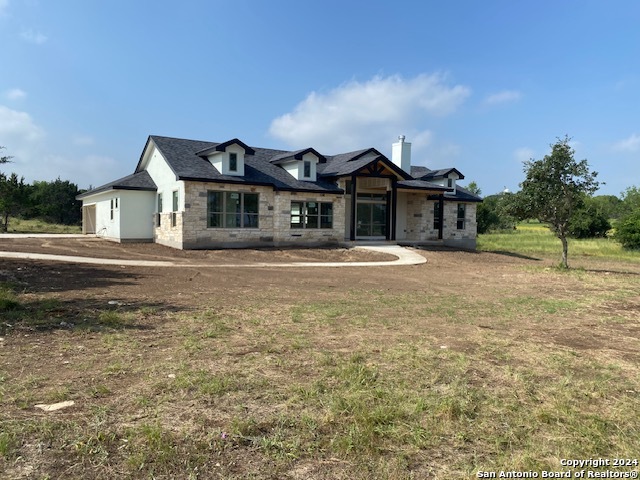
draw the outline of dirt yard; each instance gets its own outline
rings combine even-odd
[[[419,266],[352,268],[157,268],[96,266],[0,259],[0,279],[11,291],[1,314],[0,374],[0,478],[316,478],[467,478],[479,470],[558,468],[558,459],[638,453],[640,394],[640,265],[573,258],[574,271],[556,271],[551,260],[501,254],[419,249],[428,262]],[[155,245],[122,245],[96,240],[28,240],[1,241],[0,250],[192,262],[365,261],[390,259],[382,254],[349,250],[266,250],[178,251]],[[74,400],[70,408],[48,414],[34,409],[34,404]],[[593,415],[609,426],[602,431],[591,425]],[[583,393],[567,393],[566,381]],[[562,409],[570,420],[556,419]]]

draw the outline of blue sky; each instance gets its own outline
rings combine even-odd
[[[87,189],[132,173],[149,134],[222,142],[235,137],[253,146],[287,149],[312,146],[323,153],[332,154],[373,146],[390,156],[391,144],[402,133],[413,146],[412,164],[437,168],[455,166],[487,194],[516,189],[523,178],[522,160],[543,158],[557,137],[571,136],[578,160],[585,158],[606,184],[599,193],[618,195],[629,186],[640,186],[640,1],[333,1],[265,1],[0,0],[0,143],[15,160],[3,170],[19,172],[28,180],[68,179]]]

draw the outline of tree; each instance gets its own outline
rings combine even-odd
[[[515,227],[516,219],[508,213],[507,206],[510,194],[508,193],[501,193],[490,195],[484,198],[482,203],[478,204],[476,217],[477,219],[477,228],[478,234],[482,234],[497,230],[511,230]]]
[[[480,197],[482,192],[480,188],[476,182],[472,180],[466,188],[469,192]]]
[[[569,235],[574,238],[583,238],[606,237],[607,233],[612,227],[609,219],[612,215],[612,211],[607,200],[604,202],[599,199],[602,197],[586,197],[582,206],[574,211],[569,222]]]
[[[59,178],[52,182],[42,181],[34,181],[30,198],[32,206],[31,216],[38,217],[50,222],[68,225],[77,224],[81,221],[81,203],[75,197],[80,193],[77,185],[68,181],[63,181]]]
[[[0,155],[0,164],[10,163],[10,162],[13,157],[11,156],[4,156]],[[6,149],[5,148],[4,146],[0,146],[0,150]]]
[[[598,173],[589,170],[587,160],[576,161],[574,157],[575,151],[570,145],[570,138],[566,135],[564,139],[558,138],[555,144],[551,144],[551,153],[540,160],[524,161],[525,180],[520,184],[521,190],[514,195],[513,210],[519,219],[536,218],[541,222],[549,224],[550,228],[562,244],[562,257],[561,266],[568,269],[568,246],[567,237],[569,233],[570,220],[574,212],[583,205],[585,196],[592,195],[598,188],[600,184],[596,179]]]
[[[8,222],[10,217],[19,214],[25,206],[28,193],[27,185],[24,184],[24,178],[18,178],[17,174],[13,173],[8,177],[4,174],[0,172],[0,231],[5,232],[8,230]]]
[[[637,187],[629,187],[622,195],[622,201],[621,216],[615,226],[616,228],[614,238],[621,243],[624,248],[635,249],[640,249],[640,189]]]

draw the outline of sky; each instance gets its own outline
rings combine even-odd
[[[570,137],[577,161],[585,158],[604,184],[598,193],[618,195],[630,186],[640,186],[640,1],[540,0],[365,1],[353,0],[108,0],[0,0],[0,138],[1,154],[15,157],[1,171],[23,174],[26,181],[68,179],[82,188],[95,187],[133,173],[149,134],[218,142],[236,138],[254,147],[293,149],[312,147],[327,155],[373,147],[390,157],[392,144],[402,133],[412,145],[412,164],[433,168],[455,167],[465,175],[462,185],[474,180],[485,195],[517,189],[524,177],[523,161],[543,158],[558,138]]]

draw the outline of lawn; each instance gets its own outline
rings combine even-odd
[[[30,219],[10,218],[8,226],[8,233],[38,233],[61,234],[61,233],[70,234],[81,233],[81,227],[76,225],[64,225],[45,222],[46,221],[35,219]]]
[[[560,240],[554,236],[546,225],[534,221],[518,223],[516,230],[484,234],[478,236],[478,250],[492,252],[498,251],[531,255],[538,255],[551,258],[556,257],[560,260],[562,249]],[[577,258],[595,257],[601,260],[617,261],[640,262],[640,251],[623,249],[619,243],[610,238],[576,239],[569,238],[569,262]]]
[[[603,258],[582,256],[583,268],[563,272],[553,267],[555,260],[532,249],[529,255],[426,250],[427,264],[411,267],[220,270],[92,267],[9,260],[2,263],[0,297],[0,478],[127,478],[450,479],[477,478],[478,472],[579,470],[561,466],[561,459],[637,458],[640,451],[640,264],[618,258],[613,269],[601,269]],[[42,412],[33,406],[71,400],[76,405],[56,412]],[[634,465],[614,470],[630,471]]]

